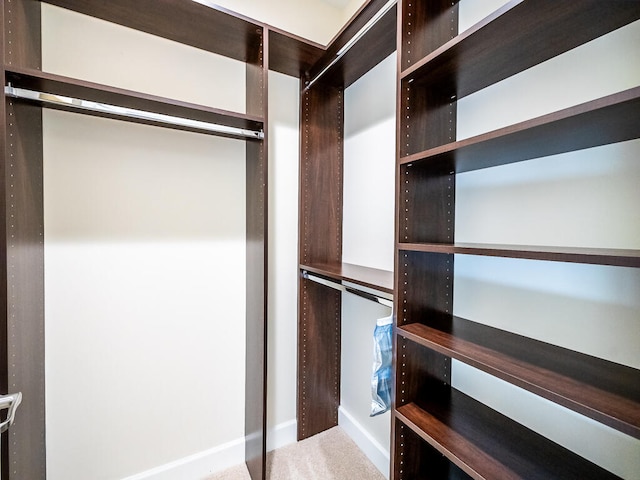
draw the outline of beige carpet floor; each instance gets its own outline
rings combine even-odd
[[[340,427],[336,427],[297,443],[276,450],[267,454],[267,479],[272,480],[381,480],[385,478],[359,449]],[[206,480],[250,480],[247,470],[243,464],[212,476]]]

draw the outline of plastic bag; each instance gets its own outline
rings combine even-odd
[[[370,416],[374,416],[379,415],[389,410],[391,406],[391,395],[392,347],[392,316],[378,320],[374,331],[374,353],[373,372],[371,382],[372,400]]]

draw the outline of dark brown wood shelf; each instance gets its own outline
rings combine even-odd
[[[64,96],[155,113],[227,126],[259,131],[264,129],[263,119],[257,116],[243,113],[238,113],[133,91],[113,87],[44,72],[37,70],[5,66],[6,72],[6,82],[10,83],[15,87],[38,91],[45,93]],[[101,115],[139,123],[152,124],[166,127],[167,124],[114,115]],[[211,132],[201,129],[182,126],[176,126],[171,128],[211,134]],[[66,110],[76,111],[81,113],[96,114],[73,108],[54,107]]]
[[[220,7],[205,6],[194,1],[154,0],[137,0],[133,2],[129,0],[92,1],[80,0],[42,0],[47,3],[144,32],[245,62],[249,61],[260,48],[263,25]]]
[[[590,356],[454,316],[450,321],[434,327],[418,323],[412,323],[398,327],[398,335],[450,357],[456,359],[550,400],[634,437],[640,438],[640,370]]]
[[[404,157],[400,160],[400,164],[420,163],[433,170],[459,173],[503,165],[583,149],[640,138],[640,86],[595,100],[470,138],[450,143]]]
[[[513,0],[480,22],[443,45],[401,73],[401,78],[444,89],[459,98],[466,96],[632,22],[640,18],[640,3],[631,1],[605,2],[598,0],[577,0],[569,2],[559,2],[555,0],[526,1]]]
[[[564,480],[609,479],[619,478],[579,456],[454,389],[445,395],[439,395],[437,399],[425,400],[419,404],[411,403],[397,408],[394,416],[474,479],[536,479],[543,480],[560,479]]]
[[[391,473],[394,480],[411,480],[416,478],[547,479],[617,478],[613,474],[456,390],[452,381],[452,362],[463,362],[477,370],[473,378],[482,383],[481,372],[512,385],[582,416],[582,422],[604,424],[629,441],[640,438],[640,368],[593,357],[593,350],[576,351],[546,343],[547,333],[538,340],[452,316],[456,282],[455,255],[470,255],[633,268],[640,268],[640,248],[620,237],[611,245],[630,248],[594,248],[595,242],[585,241],[584,247],[456,242],[456,214],[457,174],[531,160],[542,169],[551,156],[640,139],[640,85],[599,98],[516,123],[458,141],[458,118],[475,115],[459,109],[458,100],[508,79],[542,63],[562,62],[564,53],[582,46],[607,34],[600,46],[631,52],[634,47],[620,34],[607,35],[640,19],[640,1],[603,2],[599,0],[511,0],[464,32],[457,31],[461,18],[469,12],[462,2],[442,0],[398,1],[397,165],[396,174],[396,298],[397,306],[394,367],[396,381]],[[618,472],[619,447],[610,447],[614,450],[596,461],[607,469]],[[574,88],[571,78],[557,68],[558,88]],[[449,462],[430,462],[436,451],[448,458]],[[598,58],[583,58],[583,65],[597,67]],[[504,119],[500,111],[489,111],[490,116]],[[602,318],[602,328],[608,328],[607,318]],[[568,339],[553,342],[569,346]],[[553,184],[575,181],[563,178]],[[579,448],[573,440],[566,447]],[[539,219],[540,228],[545,228],[544,218]],[[632,204],[613,208],[634,208]]]
[[[399,243],[399,250],[435,253],[458,254],[539,260],[576,263],[640,268],[640,250],[572,247],[532,246],[518,245],[479,244],[463,243],[449,244],[433,243]]]
[[[303,77],[308,70],[324,55],[326,48],[319,44],[268,25],[269,45],[269,69],[275,71],[288,75],[296,77]]]
[[[383,292],[393,294],[393,272],[357,265],[345,263],[337,264],[315,263],[314,264],[300,265],[300,269],[339,281],[347,281]]]

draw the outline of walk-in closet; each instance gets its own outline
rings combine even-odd
[[[640,0],[1,0],[3,86],[0,233],[0,480],[242,480],[640,479],[640,40]]]

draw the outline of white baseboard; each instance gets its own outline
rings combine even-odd
[[[280,424],[271,429],[268,430],[267,437],[267,451],[271,451],[297,442],[297,423],[296,419],[294,419]]]
[[[181,459],[123,479],[124,480],[200,480],[215,473],[243,463],[245,455],[245,438],[240,438],[209,450],[185,457]]]
[[[338,411],[338,421],[339,425],[356,444],[384,476],[388,479],[389,475],[390,455],[389,451],[385,448],[368,433],[360,423],[341,406]]]
[[[245,451],[245,438],[241,438],[208,450],[192,455],[132,476],[127,477],[122,480],[200,480],[218,472],[244,463]],[[267,432],[267,446],[269,451],[297,442],[297,424],[295,419],[278,425]]]

